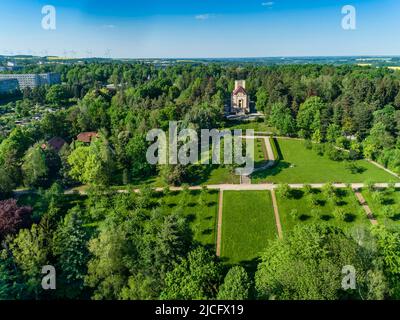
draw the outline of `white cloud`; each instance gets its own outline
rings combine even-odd
[[[272,7],[275,3],[272,1],[268,2],[264,2],[260,4],[263,6],[268,7]]]
[[[215,16],[212,14],[198,14],[200,15],[196,15],[195,18],[197,20],[207,20]]]
[[[116,27],[116,25],[110,24],[106,25],[101,26],[105,29],[115,29]]]

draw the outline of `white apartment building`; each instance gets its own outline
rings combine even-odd
[[[14,79],[18,81],[19,87],[21,90],[28,87],[33,88],[44,85],[50,85],[57,84],[61,83],[61,79],[60,74],[56,73],[45,73],[43,74],[0,74],[0,80],[5,80]]]

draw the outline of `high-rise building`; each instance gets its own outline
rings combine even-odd
[[[61,78],[59,73],[46,73],[42,74],[0,74],[0,80],[9,79],[14,79],[18,81],[19,87],[21,90],[28,87],[33,88],[44,85],[50,85],[57,84],[61,83]]]
[[[19,85],[18,80],[14,79],[5,79],[1,80],[0,78],[0,94],[9,93],[10,93],[14,92],[19,89]]]

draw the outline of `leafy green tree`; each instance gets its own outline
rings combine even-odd
[[[89,241],[89,251],[92,257],[87,266],[88,272],[85,278],[85,284],[90,287],[94,288],[94,293],[92,298],[97,300],[102,299],[117,299],[122,289],[127,282],[129,274],[129,265],[127,265],[127,257],[135,257],[135,251],[129,238],[126,224],[119,224],[109,219],[106,223],[102,224],[98,237]]]
[[[24,178],[24,182],[26,186],[33,187],[46,187],[50,186],[52,182],[58,178],[61,165],[60,159],[54,150],[50,149],[43,150],[39,144],[36,144],[28,150],[24,158],[24,161],[22,165],[22,169]]]
[[[216,297],[221,275],[220,267],[213,256],[208,252],[204,248],[200,247],[189,253],[188,257],[184,259],[171,271],[166,276],[165,283],[165,287],[161,294],[161,299],[190,300],[212,299]]]
[[[5,198],[10,195],[10,194],[16,186],[15,177],[12,171],[5,167],[1,167],[0,170],[0,200]]]
[[[26,285],[27,295],[37,299],[42,292],[41,285],[42,276],[41,271],[43,266],[48,265],[48,259],[49,251],[43,231],[38,225],[34,224],[30,229],[21,229],[17,236],[9,243],[9,247],[16,265],[21,270],[24,277],[24,281]]]
[[[359,298],[359,291],[355,290],[343,292],[341,288],[342,276],[342,268],[347,265],[353,265],[357,271],[357,283],[361,288],[365,283],[365,278],[367,270],[364,259],[359,254],[360,249],[356,242],[337,229],[311,225],[309,226],[297,226],[295,230],[282,240],[272,242],[260,257],[262,261],[258,266],[255,278],[258,297],[263,299],[294,300],[298,299],[315,300],[335,300],[345,297]]]
[[[86,273],[86,267],[89,256],[89,254],[86,246],[88,238],[86,230],[83,226],[81,218],[82,214],[79,207],[73,207],[68,213],[59,225],[54,235],[53,246],[53,253],[57,260],[57,264],[59,272],[59,277],[61,285],[59,286],[63,292],[62,296],[65,298],[78,298],[82,295],[84,277]]]
[[[250,294],[251,282],[249,277],[246,271],[243,267],[239,266],[234,266],[236,267],[231,268],[227,274],[222,285],[220,287],[217,298],[220,300],[246,300],[250,298]]]
[[[276,128],[281,134],[286,135],[291,135],[295,133],[296,129],[295,121],[292,117],[290,108],[282,103],[274,103],[271,108],[271,113],[269,117],[269,121],[270,125]]]
[[[338,207],[334,209],[333,214],[335,218],[341,221],[344,221],[346,218],[346,213],[343,209],[343,208]]]
[[[84,181],[85,167],[86,162],[88,158],[90,149],[89,148],[89,147],[84,146],[80,146],[71,152],[71,153],[68,157],[68,163],[70,167],[70,172],[68,173],[72,176],[71,177],[79,181]]]
[[[76,148],[68,157],[68,162],[71,168],[70,171],[70,175],[75,179],[84,183],[99,185],[109,185],[113,179],[113,174],[115,170],[115,164],[112,151],[108,142],[104,137],[92,141],[89,147],[84,146]]]
[[[8,267],[4,258],[0,256],[0,300],[10,300],[14,297],[12,297],[12,292],[11,288],[12,286],[11,281],[12,276],[7,267]]]
[[[278,195],[286,199],[291,197],[291,190],[290,186],[286,183],[283,183],[278,185],[277,190]]]
[[[31,187],[36,187],[43,186],[48,177],[48,169],[46,163],[45,155],[42,149],[38,146],[31,147],[28,151],[24,159],[24,163],[22,167],[24,177],[25,185]]]
[[[321,113],[326,107],[325,103],[323,102],[321,98],[317,97],[309,97],[304,103],[300,105],[299,111],[297,115],[297,127],[304,132],[304,138],[310,138],[317,130],[321,130]]]
[[[140,135],[134,135],[129,141],[126,147],[126,151],[131,167],[131,173],[133,178],[142,177],[148,175],[151,171],[151,165],[148,163],[146,158],[147,146],[144,136]]]
[[[395,231],[391,231],[387,229],[383,226],[377,226],[372,229],[373,233],[377,239],[378,251],[383,260],[383,269],[388,278],[389,284],[389,294],[392,298],[396,299],[400,298],[400,255],[400,234]]]
[[[379,122],[372,127],[370,134],[365,140],[363,145],[364,147],[364,157],[371,159],[376,159],[379,152],[384,149],[391,148],[394,143],[394,139],[386,129],[386,127],[383,123]]]
[[[207,202],[208,190],[206,186],[202,186],[202,188],[200,192],[200,194],[198,198],[198,203],[203,209],[207,204]]]
[[[267,109],[268,102],[269,98],[268,91],[264,88],[262,87],[258,89],[256,96],[257,100],[256,105],[256,109],[259,111],[264,112],[268,115],[269,113]]]
[[[51,86],[48,90],[46,94],[46,101],[51,104],[55,106],[60,105],[64,105],[69,96],[68,91],[67,91],[65,86],[56,84],[56,85]]]
[[[341,136],[341,129],[339,125],[333,123],[329,125],[327,130],[326,139],[328,143],[335,143],[337,139]]]

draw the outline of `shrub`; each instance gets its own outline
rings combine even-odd
[[[329,200],[329,198],[335,197],[336,195],[336,191],[332,183],[327,183],[322,187],[322,191],[325,197]]]
[[[311,194],[312,194],[312,189],[311,185],[307,184],[305,186],[304,184],[303,190],[305,195],[307,196]]]
[[[290,198],[291,194],[291,189],[289,185],[287,184],[279,184],[277,191],[278,195],[284,198]]]
[[[335,207],[333,214],[335,218],[339,220],[344,221],[346,217],[346,213],[345,212],[342,208],[338,207],[336,209]]]
[[[309,140],[305,140],[304,143],[304,147],[309,150],[313,149],[312,148],[312,142]]]
[[[308,197],[308,201],[312,207],[317,207],[319,202],[318,203],[318,199],[313,195],[311,193]]]
[[[374,182],[371,180],[366,180],[368,181],[364,182],[365,187],[371,192],[373,192],[375,189],[375,182]]]
[[[372,193],[372,196],[373,200],[380,204],[383,204],[384,200],[385,200],[384,195],[382,192],[377,190]]]
[[[383,207],[382,211],[381,211],[384,217],[388,218],[392,218],[396,215],[396,211],[394,210],[395,209],[389,206],[384,206],[386,207]]]
[[[289,214],[290,214],[291,217],[296,220],[299,216],[299,213],[297,209],[292,209]]]
[[[347,164],[346,165],[346,169],[350,171],[353,174],[363,173],[362,172],[364,169],[363,168],[359,166],[355,163],[351,161]]]
[[[333,145],[329,144],[326,148],[326,153],[329,159],[333,161],[343,161],[345,158],[344,152],[334,147]]]
[[[317,155],[322,156],[325,154],[325,146],[322,144],[315,144],[313,148],[314,150],[317,154]]]

